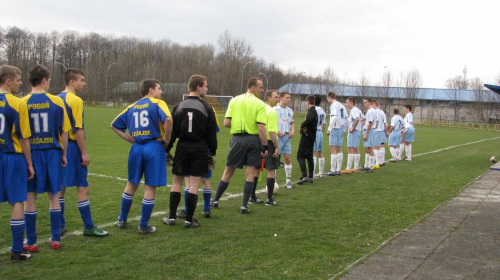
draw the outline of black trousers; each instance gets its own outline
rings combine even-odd
[[[314,174],[313,150],[314,146],[315,138],[308,137],[302,134],[297,154],[297,158],[300,168],[302,175],[302,177],[306,177],[313,178]],[[309,177],[307,173],[306,162],[307,161],[308,168],[309,172]]]

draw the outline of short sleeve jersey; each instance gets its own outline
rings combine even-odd
[[[414,126],[413,125],[414,120],[412,112],[408,112],[405,116],[404,119],[404,123],[405,129],[407,129]]]
[[[216,135],[217,129],[217,121],[215,116],[215,112],[212,106],[205,101],[196,96],[188,96],[188,98],[176,104],[172,111],[173,115],[173,121],[172,140],[179,139],[179,141],[186,141],[191,142],[202,141],[206,141],[210,154],[215,155],[217,148],[217,139]]]
[[[294,122],[293,117],[294,114],[292,109],[288,107],[283,107],[279,104],[274,107],[274,108],[277,112],[278,118],[278,127],[279,131],[284,133],[288,133],[290,132],[291,124]]]
[[[355,128],[355,130],[359,131],[361,130],[362,114],[359,108],[358,108],[354,106],[351,110],[349,116],[348,121],[348,125],[349,129],[352,128],[353,128],[356,118],[359,118],[359,120]]]
[[[385,131],[384,124],[387,124],[386,115],[381,109],[377,109],[377,126],[375,130],[378,131]]]
[[[30,139],[30,146],[31,150],[51,149],[62,149],[63,147],[61,134],[67,132],[72,128],[67,114],[63,100],[59,97],[43,92],[41,93],[31,93],[21,99],[27,103],[30,120],[30,127],[32,132],[32,136]]]
[[[366,122],[365,120],[364,130],[366,130],[370,122],[373,124],[375,121],[375,109],[373,108],[369,108],[365,116]]]
[[[254,95],[250,93],[245,93],[235,97],[229,102],[228,109],[226,112],[225,118],[231,119],[231,124],[230,133],[233,134],[246,133],[252,135],[259,135],[258,124],[266,124],[266,112],[265,103]]]
[[[58,95],[64,102],[71,126],[71,130],[69,132],[69,139],[75,141],[76,141],[76,132],[80,129],[84,130],[84,107],[82,99],[72,92],[63,92]]]
[[[315,108],[317,112],[318,117],[317,130],[322,130],[323,127],[326,123],[326,114],[322,107],[318,106],[315,106]]]
[[[137,143],[143,144],[153,140],[161,141],[161,139],[165,133],[163,125],[167,117],[171,117],[171,114],[165,102],[159,99],[149,97],[145,97],[130,105],[115,118],[112,123],[112,126],[121,131],[124,132],[128,129],[128,133],[132,136]]]
[[[396,115],[392,117],[391,122],[391,127],[394,127],[394,130],[392,131],[399,131],[403,128],[404,124],[403,118],[399,115]]]
[[[335,101],[331,104],[330,109],[330,123],[331,121],[330,127],[332,128],[339,129],[345,126],[344,122],[347,116],[347,113],[345,108],[340,102],[336,101]]]
[[[27,106],[25,102],[9,93],[0,93],[0,153],[22,153],[23,151],[19,140],[29,138],[31,135]]]
[[[269,133],[272,132],[273,132],[277,134],[279,132],[278,125],[278,116],[276,110],[270,106],[271,105],[266,104],[266,111],[267,121],[266,126],[267,136],[267,140],[271,140]]]

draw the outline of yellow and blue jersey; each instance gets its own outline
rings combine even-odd
[[[167,105],[163,100],[149,97],[146,97],[130,105],[115,118],[112,123],[112,126],[121,131],[124,132],[128,129],[128,133],[134,138],[137,143],[146,143],[152,140],[156,140],[161,141],[165,133],[163,124],[167,117],[172,117]]]
[[[63,100],[59,97],[49,94],[45,91],[40,93],[31,93],[21,99],[27,103],[30,120],[30,125],[32,136],[30,139],[30,144],[31,150],[50,149],[62,149],[63,146],[61,134],[70,130],[71,128]]]
[[[58,95],[64,102],[71,126],[71,130],[69,132],[69,140],[76,141],[76,132],[80,129],[84,130],[84,108],[82,99],[72,92],[62,92]]]
[[[19,140],[29,138],[31,135],[27,106],[25,102],[9,93],[0,93],[0,153],[23,153]]]

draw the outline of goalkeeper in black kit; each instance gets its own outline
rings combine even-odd
[[[301,185],[306,182],[313,183],[314,168],[313,153],[314,144],[316,137],[316,131],[318,116],[315,107],[315,98],[312,94],[306,97],[308,109],[305,121],[301,124],[300,131],[301,137],[297,154],[297,158],[301,170],[302,176],[301,180],[297,184]],[[309,174],[307,173],[306,164],[306,160],[308,165]]]
[[[177,144],[173,163],[172,172],[174,176],[170,196],[170,216],[163,219],[164,223],[171,226],[175,225],[177,215],[176,211],[180,201],[181,195],[180,191],[186,176],[190,176],[188,182],[189,191],[186,197],[187,208],[186,219],[184,225],[188,228],[200,227],[200,223],[193,217],[196,207],[198,199],[198,190],[202,177],[208,174],[210,159],[214,159],[217,148],[216,127],[217,129],[216,117],[212,106],[199,98],[206,96],[208,89],[207,78],[200,75],[193,75],[188,81],[189,96],[175,106],[172,112],[173,122],[173,127],[171,140],[167,149],[168,153],[172,147],[174,142],[178,137],[179,140]],[[207,150],[209,154],[207,160]]]

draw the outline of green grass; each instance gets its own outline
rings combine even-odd
[[[38,233],[40,249],[31,260],[16,264],[11,263],[8,253],[0,254],[0,279],[44,278],[59,279],[120,279],[127,278],[150,279],[156,278],[177,279],[328,279],[359,258],[375,249],[380,244],[398,232],[410,226],[421,217],[445,201],[455,196],[467,184],[488,170],[491,164],[488,160],[492,154],[499,154],[499,138],[416,157],[412,162],[389,163],[372,174],[363,173],[318,179],[313,183],[288,190],[283,187],[276,196],[277,206],[252,205],[250,214],[241,216],[238,212],[242,197],[221,201],[221,209],[212,211],[213,217],[207,220],[200,217],[201,204],[194,215],[203,224],[200,228],[189,230],[179,224],[174,227],[164,226],[161,221],[163,215],[151,217],[150,224],[158,227],[158,233],[141,237],[136,233],[137,221],[130,221],[127,229],[119,230],[112,226],[106,227],[111,236],[107,238],[92,238],[69,234],[62,239],[62,248],[58,251],[51,250],[46,241],[50,236],[47,195],[40,195],[38,203]],[[126,167],[129,145],[112,132],[108,125],[121,109],[89,107],[86,112],[87,144],[91,159],[90,173],[126,178]],[[413,155],[500,136],[498,132],[464,129],[417,126]],[[89,176],[91,205],[94,222],[99,225],[110,224],[119,215],[121,196],[126,182],[111,178]],[[75,189],[68,189],[66,197],[66,218],[69,231],[81,231],[82,223],[76,205]],[[221,176],[230,140],[228,129],[223,128],[219,135],[218,164],[212,180],[214,191]],[[9,223],[11,206],[3,202],[0,206],[0,250],[10,246],[11,238]],[[169,188],[162,187],[157,190],[155,212],[168,210]],[[239,170],[232,179],[226,194],[242,193],[243,171]],[[139,216],[142,197],[142,187],[136,194],[129,218]],[[293,178],[299,178],[298,164],[293,156]],[[278,171],[278,183],[284,184],[284,169]],[[298,137],[293,140],[293,152],[297,151]],[[325,158],[329,169],[329,154]],[[258,188],[263,188],[264,177]]]

